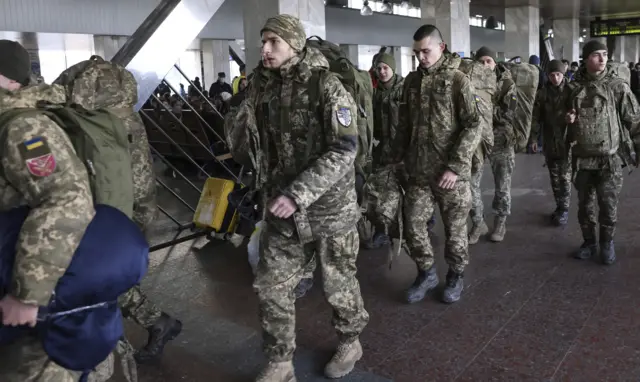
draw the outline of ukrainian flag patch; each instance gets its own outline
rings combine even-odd
[[[30,151],[43,146],[45,145],[45,143],[42,137],[37,137],[32,139],[28,140],[23,143],[27,151]]]

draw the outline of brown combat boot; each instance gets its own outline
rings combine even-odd
[[[276,362],[271,361],[261,372],[256,379],[256,382],[297,382],[295,375],[293,363],[292,361]]]
[[[471,244],[476,244],[482,236],[488,234],[489,230],[489,229],[484,220],[479,221],[481,222],[474,222],[470,231],[468,243]]]
[[[357,338],[355,341],[347,343],[342,343],[338,345],[336,352],[325,368],[325,376],[332,379],[335,379],[343,377],[350,373],[354,368],[357,361],[359,361],[362,357],[363,353],[362,346]]]
[[[494,222],[494,230],[492,234],[491,235],[490,240],[494,242],[499,242],[503,241],[506,231],[506,216],[496,216]]]

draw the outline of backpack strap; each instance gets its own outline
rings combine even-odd
[[[326,75],[327,70],[317,69],[312,69],[312,74],[309,80],[308,93],[309,104],[310,108],[314,108],[321,124],[324,119],[324,91]],[[307,135],[307,142],[305,156],[306,159],[310,158],[311,152],[315,142],[315,131],[310,130]]]

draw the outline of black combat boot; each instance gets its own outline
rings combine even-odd
[[[573,256],[574,258],[582,260],[586,260],[591,258],[597,255],[598,249],[596,238],[596,227],[592,225],[588,224],[582,224],[581,227],[582,234],[584,239],[583,243],[579,249]]]
[[[415,303],[423,300],[427,293],[429,291],[435,288],[439,284],[439,280],[437,275],[435,266],[433,266],[428,270],[418,270],[418,274],[412,286],[407,290],[406,295],[406,301],[409,303]]]
[[[446,285],[443,294],[443,302],[448,303],[452,303],[456,302],[460,299],[464,286],[463,277],[463,273],[457,273],[450,269],[447,274],[446,279]]]
[[[615,228],[607,226],[600,226],[600,258],[603,264],[608,265],[612,265],[616,261],[616,257],[613,239],[614,235]]]
[[[182,322],[171,317],[165,313],[162,313],[161,317],[154,323],[154,325],[148,328],[149,336],[148,342],[146,346],[135,354],[135,360],[140,364],[155,360],[162,355],[165,344],[176,338],[180,333],[182,329]]]
[[[559,208],[552,214],[552,220],[554,225],[559,226],[563,226],[567,224],[568,222],[569,212],[566,210]]]
[[[314,282],[313,278],[303,278],[299,283],[294,290],[294,295],[296,299],[298,299],[304,297],[309,290],[313,287]]]

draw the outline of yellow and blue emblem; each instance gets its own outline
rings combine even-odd
[[[45,144],[42,138],[43,137],[38,137],[31,139],[24,142],[24,145],[27,151],[30,151],[43,146]]]

